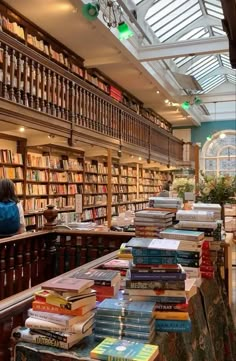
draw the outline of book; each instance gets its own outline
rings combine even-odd
[[[81,307],[85,306],[91,303],[93,304],[96,300],[96,292],[92,290],[91,290],[89,294],[84,295],[80,295],[75,301],[68,301],[65,299],[54,294],[49,291],[45,290],[42,290],[35,293],[35,300],[38,301],[42,302],[46,302],[49,304],[63,308],[69,309],[70,310],[74,310]]]
[[[13,330],[11,336],[12,338],[15,342],[24,341],[32,343],[50,346],[56,347],[64,349],[69,349],[80,341],[87,336],[91,335],[92,333],[92,328],[91,328],[84,334],[78,334],[78,335],[77,339],[72,342],[65,342],[57,340],[54,338],[32,332],[29,328],[25,327],[18,327],[14,329]]]
[[[125,293],[124,292],[123,298],[128,301],[131,302],[147,302],[170,303],[185,303],[187,302],[187,298],[184,296],[163,296],[159,295],[151,296],[147,296],[135,295],[131,296]]]
[[[178,303],[180,304],[172,303],[174,304],[168,303],[156,303],[153,313],[155,314],[156,311],[168,311],[183,312],[187,312],[188,310],[188,303]]]
[[[78,335],[75,333],[71,333],[56,331],[50,331],[42,329],[32,329],[31,327],[31,333],[34,334],[38,334],[43,335],[56,340],[61,341],[65,343],[72,343],[78,339]]]
[[[184,228],[189,229],[187,228],[199,229],[197,228],[204,229],[215,230],[217,227],[217,222],[214,221],[210,222],[204,221],[206,222],[201,221],[197,222],[198,221],[179,221],[179,222],[175,227],[178,229]]]
[[[95,301],[90,303],[90,304],[80,307],[74,310],[70,310],[65,308],[61,308],[61,307],[49,304],[46,302],[34,301],[32,302],[32,306],[33,310],[38,311],[52,313],[56,313],[62,315],[78,316],[82,316],[88,312],[96,307],[96,299]]]
[[[132,281],[159,281],[163,280],[166,281],[181,280],[185,280],[186,278],[186,274],[185,272],[181,273],[175,273],[177,272],[170,273],[172,272],[166,273],[153,273],[145,272],[133,273],[132,270],[127,272],[127,277]]]
[[[96,314],[91,312],[88,316],[89,317],[81,322],[80,322],[68,327],[66,326],[59,325],[55,323],[49,321],[41,320],[31,317],[27,318],[25,322],[25,326],[32,329],[42,329],[50,331],[57,331],[71,333],[78,333],[83,334],[91,327],[92,327],[94,320],[94,315]]]
[[[132,237],[127,244],[128,246],[132,247],[132,254],[134,248],[138,248],[150,250],[154,250],[152,251],[158,250],[167,251],[165,250],[173,251],[177,251],[180,241],[173,239],[162,239],[144,238]]]
[[[142,210],[135,213],[135,217],[148,218],[152,218],[157,219],[155,218],[162,219],[168,219],[173,217],[175,215],[171,212],[165,211],[146,210]]]
[[[191,323],[190,319],[188,320],[158,320],[158,319],[155,321],[155,325],[156,331],[163,332],[190,332],[191,330]]]
[[[103,336],[103,338],[110,337],[129,339],[141,340],[141,342],[149,343],[153,342],[153,340],[155,336],[155,327],[153,327],[152,330],[147,331],[149,332],[138,332],[137,330],[122,328],[123,329],[119,329],[111,328],[108,324],[105,328],[103,327],[98,327],[96,326],[94,330],[95,338],[99,335],[99,336]]]
[[[185,280],[177,281],[133,281],[127,279],[126,282],[125,287],[126,285],[126,289],[152,289],[160,289],[179,290],[185,290]]]
[[[106,361],[154,361],[158,354],[159,353],[158,346],[128,341],[129,340],[121,340],[114,338],[108,337],[90,352],[90,357],[93,358]]]
[[[43,320],[57,324],[65,327],[69,327],[77,323],[82,322],[90,317],[91,313],[92,312],[88,312],[81,316],[77,316],[63,315],[55,313],[44,312],[40,311],[36,311],[31,308],[31,309],[28,310],[28,316],[39,320]]]
[[[129,295],[130,297],[135,296],[155,296],[166,297],[164,296],[171,297],[185,297],[186,293],[185,290],[175,290],[153,289],[126,289],[125,292],[125,294]]]
[[[160,232],[160,234],[162,238],[166,238],[180,240],[181,240],[200,241],[204,239],[204,232],[195,231],[189,230],[179,230],[172,228],[168,228],[165,230]]]
[[[155,324],[155,318],[153,317],[151,321],[148,323],[139,323],[135,321],[135,317],[133,320],[126,321],[118,319],[109,319],[105,318],[105,319],[96,318],[96,324],[95,329],[102,328],[106,328],[118,330],[124,330],[134,332],[134,331],[139,332],[148,333],[153,332],[153,331]]]
[[[80,270],[82,271],[78,271],[73,274],[73,279],[80,278],[88,280],[93,280],[95,285],[100,285],[113,286],[118,282],[120,282],[121,277],[119,271],[112,270],[96,269],[90,269],[86,271]]]
[[[157,319],[168,320],[188,320],[189,318],[189,314],[188,312],[168,311],[154,311],[153,313],[155,318]]]
[[[152,317],[152,312],[155,305],[155,302],[131,302],[122,300],[114,299],[105,299],[104,301],[100,303],[97,307],[96,315],[99,314],[103,313],[112,315],[123,316],[132,315],[132,314],[138,317],[143,316],[148,316]]]
[[[178,210],[176,214],[176,220],[183,221],[199,221],[197,222],[204,221],[215,221],[214,212],[210,211],[194,210]]]
[[[60,291],[72,291],[80,293],[84,291],[84,290],[93,286],[94,282],[90,279],[79,279],[78,277],[74,278],[59,276],[59,277],[49,280],[45,282],[41,285],[42,289]]]
[[[176,264],[181,262],[177,262],[177,257],[173,256],[173,257],[168,256],[164,257],[154,257],[156,256],[150,257],[134,256],[133,259],[134,264],[137,266],[140,264],[146,264],[144,265],[153,264]]]

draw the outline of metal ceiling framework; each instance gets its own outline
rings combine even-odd
[[[154,45],[140,47],[138,54],[140,62],[172,58],[180,73],[194,76],[200,84],[205,94],[211,91],[225,82],[236,83],[236,74],[234,70],[227,72],[231,68],[228,51],[228,39],[223,29],[221,21],[224,17],[220,0],[134,0],[141,20],[145,20],[155,34],[158,40],[158,44]]]

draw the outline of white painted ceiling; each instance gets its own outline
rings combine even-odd
[[[97,68],[142,101],[146,107],[151,107],[175,126],[198,125],[203,121],[229,120],[236,119],[236,71],[231,69],[228,58],[227,46],[211,54],[216,36],[225,45],[227,39],[220,22],[223,17],[220,5],[220,0],[191,0],[192,6],[188,6],[191,13],[185,15],[185,19],[189,19],[185,26],[181,25],[181,7],[185,0],[144,0],[136,4],[130,0],[125,0],[125,5],[130,9],[136,8],[138,16],[137,21],[152,42],[152,58],[146,59],[150,54],[150,46],[135,25],[125,18],[135,33],[134,37],[122,43],[117,39],[117,29],[109,30],[104,24],[100,15],[98,20],[90,22],[81,15],[81,0],[11,0],[6,0],[7,3],[38,25],[75,52],[85,59],[85,65]],[[204,90],[199,94],[203,101],[203,106],[193,106],[187,113],[180,107],[172,104],[180,103],[185,100],[191,100],[193,96],[186,93],[173,76],[173,72],[195,75]],[[196,71],[197,61],[202,68],[207,56],[209,64],[207,72],[199,75]],[[194,54],[190,57],[185,48],[185,44],[189,45],[194,44]],[[182,45],[174,49],[166,50],[166,45],[178,44],[180,40]],[[172,32],[167,36],[169,30],[176,27],[176,31]],[[168,98],[172,105],[168,105],[164,102]],[[209,71],[212,60],[213,72]],[[200,41],[197,48],[195,40]]]

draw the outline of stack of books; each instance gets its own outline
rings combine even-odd
[[[160,208],[164,210],[166,209],[171,210],[181,209],[183,201],[179,198],[169,197],[150,197],[149,200],[149,207],[152,208]]]
[[[125,284],[125,280],[127,271],[129,269],[130,261],[129,259],[113,259],[107,262],[106,262],[99,267],[99,268],[106,269],[115,270],[120,272],[121,277],[121,281],[120,288],[123,289]]]
[[[95,339],[102,340],[107,337],[123,338],[129,340],[147,343],[152,343],[155,337],[155,319],[153,314],[155,305],[155,302],[133,302],[117,299],[106,299],[97,306],[95,321],[95,327],[94,331]]]
[[[150,210],[142,210],[144,211],[139,211],[135,213],[134,226],[135,224],[135,235],[138,237],[159,237],[159,235],[160,231],[168,227],[172,226],[174,214],[170,212]]]
[[[121,275],[119,271],[106,269],[90,269],[86,271],[81,270],[74,273],[72,277],[76,279],[76,278],[80,279],[91,280],[94,282],[93,288],[96,292],[96,297],[97,301],[102,302],[104,299],[109,298],[116,297],[120,289],[121,283]]]
[[[90,352],[91,359],[118,361],[124,360],[127,361],[155,361],[159,353],[159,349],[158,346],[125,340],[124,339],[120,340],[116,338],[109,337],[104,339],[101,343]]]
[[[213,212],[214,214],[214,220],[220,220],[221,218],[221,208],[220,204],[216,204],[200,203],[194,203],[193,206],[193,210],[198,211]]]
[[[177,252],[177,260],[182,266],[187,275],[188,278],[213,278],[214,274],[215,266],[213,265],[212,252],[211,248],[214,246],[212,241],[207,240],[204,234],[204,232],[191,230],[178,230],[171,228],[160,232],[160,236],[165,239],[171,239],[180,241]]]
[[[95,291],[90,288],[93,286],[93,281],[87,280],[67,278],[58,278],[45,282],[42,286],[42,290],[35,293],[35,301],[33,301],[32,307],[28,312],[28,317],[25,322],[25,327],[19,327],[13,330],[12,334],[12,338],[18,341],[20,340],[33,343],[57,347],[64,349],[69,349],[87,336],[91,335],[94,322],[94,310],[96,306],[96,298]]]
[[[217,227],[217,223],[215,213],[212,211],[207,211],[192,209],[194,210],[178,210],[176,214],[176,218],[179,222],[175,227],[178,229],[192,229],[215,230]]]
[[[124,294],[124,299],[131,301],[150,302],[155,302],[155,309],[154,314],[156,319],[155,323],[156,331],[175,332],[188,332],[191,328],[191,323],[188,312],[188,298],[192,296],[196,291],[196,287],[194,286],[195,280],[190,280],[186,286],[186,274],[181,265],[177,263],[178,248],[180,241],[168,239],[152,239],[132,238],[127,244],[132,247],[133,258],[133,262],[127,275],[126,288]],[[167,310],[166,314],[161,312]]]

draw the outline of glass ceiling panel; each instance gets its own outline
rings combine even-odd
[[[185,21],[181,22],[178,26],[173,26],[172,30],[166,33],[165,35],[161,36],[160,37],[160,41],[163,42],[168,40],[169,39],[179,31],[183,29],[192,22],[197,19],[201,17],[202,14],[200,10],[199,11],[195,13],[190,17],[188,17]]]
[[[184,35],[177,40],[179,41],[190,40],[194,39],[198,39],[204,37],[209,37],[209,33],[208,30],[202,27],[201,28],[197,28],[192,30]]]
[[[220,14],[214,11],[210,10],[207,11],[208,15],[210,15],[219,19],[223,19],[223,14]]]
[[[213,34],[217,36],[220,35],[225,35],[225,32],[219,27],[212,27]]]
[[[219,76],[222,77],[218,79],[215,83],[210,85],[209,87],[205,87],[205,90],[204,88],[205,93],[207,93],[211,91],[215,88],[219,86],[221,84],[225,82],[225,80],[224,76]]]

